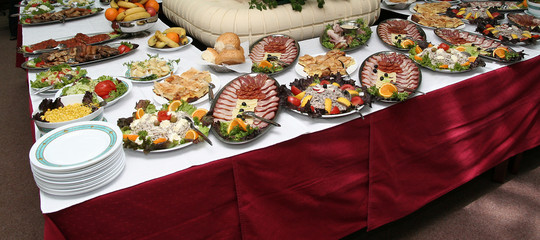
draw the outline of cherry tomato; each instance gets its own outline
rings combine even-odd
[[[291,92],[295,95],[297,95],[302,92],[302,91],[295,86],[291,86]]]
[[[36,67],[40,67],[44,65],[44,62],[43,61],[39,61],[41,62],[37,62],[36,65],[35,63]]]
[[[447,44],[443,43],[442,43],[437,47],[440,49],[442,49],[446,51],[450,48]]]
[[[94,91],[96,94],[104,99],[110,98],[109,93],[112,91],[116,90],[116,86],[113,82],[109,80],[105,80],[105,81],[100,82],[95,86]]]
[[[33,52],[33,51],[28,45],[26,48],[25,46],[25,51],[31,53],[29,52]]]
[[[25,23],[31,23],[31,19],[29,18],[27,18],[23,21],[25,21]]]
[[[121,54],[126,53],[132,50],[130,49],[132,48],[127,47],[129,46],[124,45],[120,45],[118,48],[119,53]]]
[[[331,111],[330,114],[339,114],[340,112],[339,108],[336,106],[334,106]]]
[[[343,91],[344,90],[355,90],[355,87],[350,84],[344,84],[339,88]]]
[[[287,99],[287,101],[295,106],[297,106],[297,107],[301,105],[301,100],[293,96],[288,96]]]
[[[358,96],[355,96],[351,98],[351,104],[355,106],[362,105],[364,102],[362,98]]]
[[[157,118],[159,122],[166,120],[170,120],[171,119],[171,115],[168,114],[168,111],[164,110],[160,111],[159,111],[157,115]]]
[[[322,80],[320,83],[320,85],[326,85],[324,84],[329,85],[330,83],[330,82],[326,80]]]

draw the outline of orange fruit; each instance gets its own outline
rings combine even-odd
[[[158,12],[160,7],[158,2],[155,0],[149,0],[145,3],[145,7],[151,7],[155,9],[156,11],[157,12]]]
[[[119,15],[120,13],[126,11],[126,9],[121,7],[120,8],[119,7],[117,11]]]
[[[272,66],[272,65],[269,61],[265,60],[264,60],[259,63],[259,67],[264,67],[271,68]]]
[[[470,62],[466,62],[460,65],[464,66],[469,66],[470,64]]]
[[[414,59],[417,61],[422,61],[423,59],[423,58],[417,55],[414,55]]]
[[[414,45],[414,41],[410,40],[411,39],[407,39],[401,42],[401,46],[404,48],[408,48],[410,46]]]
[[[118,14],[118,10],[117,10],[114,8],[108,8],[105,12],[105,16],[107,20],[112,21],[114,21],[116,18]]]
[[[473,62],[475,62],[477,57],[471,56],[468,58],[468,61],[472,63]]]
[[[187,131],[184,137],[185,139],[189,140],[193,140],[197,139],[199,135],[198,134],[197,132],[192,129],[191,129]]]
[[[167,141],[167,138],[159,138],[155,140],[154,139],[153,143],[156,144],[162,143]]]
[[[133,3],[136,5],[140,7],[145,8],[145,6],[140,3]]]
[[[449,66],[446,64],[442,64],[444,65],[440,65],[439,68],[448,69]]]
[[[394,84],[390,83],[384,83],[379,89],[379,95],[380,95],[385,98],[390,98],[393,94],[393,93],[398,91],[397,87]]]
[[[168,111],[176,111],[178,108],[182,103],[180,100],[174,100],[174,101],[170,103],[168,107]]]
[[[209,110],[207,110],[203,108],[200,108],[196,110],[191,114],[192,118],[193,118],[197,117],[200,121],[202,118],[202,117],[206,115],[208,111]]]
[[[227,130],[227,133],[229,133],[237,126],[239,126],[243,131],[247,131],[247,126],[245,122],[241,119],[240,118],[236,118],[232,120]]]
[[[139,136],[135,134],[123,134],[123,139],[129,139],[131,141],[136,141]]]
[[[463,52],[467,49],[463,46],[459,46],[455,48],[457,50],[461,52]]]
[[[181,42],[180,41],[180,38],[178,34],[173,32],[168,32],[166,35],[166,37],[177,43]]]
[[[416,54],[420,54],[423,50],[417,45],[415,48],[415,52]]]
[[[138,108],[140,109],[137,109],[135,117],[136,119],[140,119],[145,113],[143,109],[142,108]]]
[[[497,48],[493,51],[493,55],[494,57],[497,56],[500,58],[505,58],[506,56],[506,52],[508,51],[504,48],[498,47],[500,48]]]

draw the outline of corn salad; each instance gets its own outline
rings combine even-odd
[[[92,111],[90,107],[84,106],[80,103],[71,104],[66,106],[55,109],[48,109],[45,113],[41,118],[46,121],[53,123],[62,122],[68,121],[76,119],[89,115]]]

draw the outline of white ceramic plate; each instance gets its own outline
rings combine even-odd
[[[424,27],[430,29],[438,29],[438,28],[427,26],[420,24],[414,21],[412,21],[412,15],[409,15],[407,19],[408,20],[422,27]],[[460,19],[461,22],[463,22],[463,24],[455,28],[447,28],[450,29],[461,29],[465,28],[466,24]]]
[[[350,55],[346,55],[347,57],[351,57],[354,61],[355,63],[347,68],[347,72],[350,76],[352,74],[358,69],[359,65],[358,61],[352,56]],[[295,70],[297,73],[298,74],[303,77],[307,77],[309,75],[305,72],[304,71],[304,67],[298,63],[295,66]],[[323,55],[326,53],[322,54],[312,55],[314,57],[321,55]]]
[[[221,84],[220,85],[220,80],[216,75],[212,74],[210,74],[212,79],[211,83],[215,85],[215,88],[213,89],[214,95],[219,91]],[[165,98],[161,96],[159,96],[152,91],[152,93],[153,97],[156,102],[157,103],[162,105],[167,103],[170,101]],[[209,94],[207,93],[206,95],[199,99],[195,101],[190,103],[190,104],[194,104],[193,105],[202,103],[208,100],[209,98]]]
[[[173,74],[178,70],[179,66],[179,64],[175,62],[172,62],[172,70],[168,73],[163,76],[156,79],[146,81],[142,81],[131,79],[129,75],[129,68],[126,72],[125,76],[123,77],[118,77],[121,78],[123,80],[128,80],[132,82],[133,83],[151,83],[162,80],[170,76],[171,73],[174,73]],[[166,60],[169,61],[171,60]]]
[[[54,172],[68,172],[90,166],[105,159],[122,146],[122,131],[114,124],[106,122],[92,121],[86,121],[66,125],[51,131],[43,136],[35,142],[30,151],[29,156],[31,164],[43,171]]]
[[[148,48],[156,51],[167,52],[177,51],[189,45],[193,42],[193,39],[191,37],[187,36],[186,36],[188,39],[188,43],[175,48],[166,47],[162,48],[159,48],[148,46]]]
[[[121,99],[128,95],[131,91],[133,87],[131,81],[123,80],[120,82],[124,84],[127,86],[127,90],[124,94],[109,102],[108,101],[106,106],[105,104],[105,108],[111,106],[116,103]],[[69,84],[65,86],[57,91],[55,95],[55,98],[61,97],[64,88],[70,87],[74,84]]]

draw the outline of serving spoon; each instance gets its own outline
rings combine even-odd
[[[186,117],[183,118],[188,121],[190,125],[191,129],[192,129],[208,143],[212,146],[212,142],[211,141],[206,135],[196,128],[196,127],[193,122],[191,118],[186,116]]]
[[[251,111],[246,111],[242,112],[243,117],[244,116],[247,116],[255,118],[267,123],[274,125],[278,127],[280,127],[282,126],[278,123],[273,121],[256,115],[255,112]]]
[[[62,50],[67,48],[67,45],[63,44],[58,44],[56,47],[45,49],[36,50],[31,53],[37,54],[49,52],[57,50]]]
[[[209,82],[208,84],[209,88],[209,100],[212,101],[213,101],[214,97],[213,88],[214,90],[215,86],[213,83]]]

